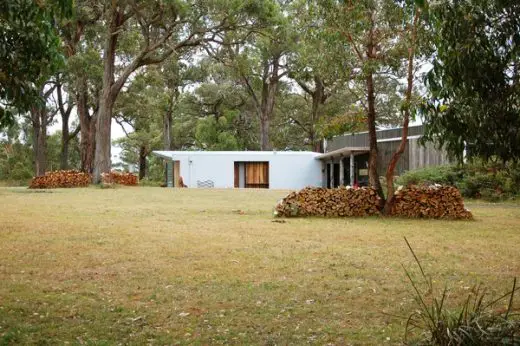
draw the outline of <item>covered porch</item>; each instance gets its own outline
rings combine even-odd
[[[368,185],[368,159],[369,147],[344,147],[315,157],[322,162],[323,182],[323,186],[329,188],[335,188],[341,186],[364,186]]]

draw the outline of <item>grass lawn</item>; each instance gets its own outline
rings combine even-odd
[[[402,237],[407,236],[426,270],[441,289],[446,282],[450,290],[450,303],[463,300],[473,285],[482,281],[496,296],[511,288],[513,276],[520,277],[520,204],[469,204],[477,221],[448,221],[371,218],[365,219],[287,219],[285,223],[272,222],[272,206],[287,193],[283,191],[166,189],[146,187],[112,189],[93,188],[68,190],[35,191],[22,188],[0,188],[0,345],[12,343],[33,344],[215,344],[394,344],[402,342],[405,321],[391,315],[407,315],[415,309],[412,290],[401,265],[418,271]]]

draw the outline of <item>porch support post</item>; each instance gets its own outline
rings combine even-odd
[[[352,151],[350,154],[350,186],[354,186],[355,175],[354,168],[354,155]]]
[[[339,168],[340,169],[339,174],[339,184],[340,186],[345,185],[344,176],[344,158],[342,157],[340,157]]]

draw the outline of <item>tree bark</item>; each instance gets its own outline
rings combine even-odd
[[[110,22],[105,43],[103,59],[104,61],[103,84],[96,121],[95,146],[95,154],[93,176],[93,183],[97,184],[101,182],[101,174],[110,172],[111,168],[111,124],[113,107],[115,98],[112,92],[112,88],[114,84],[114,76],[115,54],[118,37],[118,30],[122,19],[122,15],[117,9],[117,1],[112,1],[110,12],[109,14]]]
[[[64,118],[63,116],[62,119],[62,133],[61,142],[60,165],[60,169],[64,170],[68,169],[69,146],[70,140],[69,126],[68,121],[69,121],[68,117]]]
[[[377,161],[378,153],[376,127],[375,91],[372,66],[368,66],[368,70],[366,73],[367,108],[367,123],[369,139],[369,160],[368,164],[369,176],[369,183],[371,187],[373,187],[381,198],[381,207],[384,206],[384,194],[381,185],[377,168]],[[366,46],[366,63],[370,64],[375,59],[377,59],[377,50],[374,42],[375,38],[375,14],[374,12],[370,14],[371,25],[368,34]]]
[[[314,80],[315,88],[312,94],[311,124],[310,135],[311,146],[313,151],[318,152],[323,152],[323,148],[321,138],[318,138],[316,131],[316,126],[321,117],[321,109],[327,99],[327,95],[325,93],[325,87],[323,82],[319,76],[315,75]]]
[[[146,163],[147,153],[146,149],[144,146],[140,146],[139,151],[139,178],[140,180],[144,178],[145,178],[146,174],[147,162]]]
[[[92,174],[94,165],[95,145],[96,116],[91,116],[89,112],[88,102],[87,85],[86,79],[83,76],[79,81],[78,91],[76,97],[78,114],[80,125],[80,144],[81,166],[81,171]]]
[[[69,128],[69,121],[73,105],[71,103],[72,98],[69,93],[68,97],[67,108],[63,101],[62,86],[58,75],[56,88],[58,99],[58,107],[60,112],[62,125],[61,147],[60,158],[60,169],[64,170],[68,168],[69,146],[70,140],[76,136],[77,132],[74,132],[71,136]]]
[[[279,70],[280,56],[277,55],[272,58],[272,71],[269,71],[270,65],[268,61],[265,62],[264,69],[260,113],[260,146],[262,151],[268,151],[272,149],[269,133],[270,131],[270,122],[273,116],[276,96],[278,89],[280,76],[279,75]]]
[[[167,111],[163,114],[163,148],[166,152],[172,150],[173,145],[172,134],[173,108],[174,102],[172,97],[169,103]],[[164,160],[164,182],[167,186],[168,176],[168,169],[167,162],[168,161]]]
[[[377,145],[376,122],[375,97],[373,75],[370,71],[366,78],[368,108],[367,117],[367,123],[369,135],[369,160],[368,165],[370,186],[375,189],[380,197],[384,198],[377,168],[377,162],[378,150]]]
[[[407,82],[407,89],[405,95],[405,101],[403,125],[402,135],[399,147],[394,153],[388,165],[386,173],[387,192],[387,196],[384,207],[384,214],[389,215],[392,210],[394,198],[394,192],[395,192],[393,179],[396,165],[404,152],[408,141],[408,131],[409,127],[410,111],[413,87],[413,74],[414,68],[415,48],[417,36],[417,25],[420,13],[421,12],[417,9],[415,13],[411,36],[411,45],[408,50]]]
[[[46,170],[47,166],[47,143],[46,139],[47,135],[47,113],[45,109],[39,109],[34,106],[31,110],[31,119],[33,136],[32,140],[33,140],[34,169],[35,176],[41,176],[45,175]]]

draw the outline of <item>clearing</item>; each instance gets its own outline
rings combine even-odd
[[[494,294],[505,293],[511,286],[513,276],[520,277],[520,205],[468,204],[477,221],[448,221],[371,218],[361,219],[286,219],[284,223],[273,222],[272,207],[287,191],[259,190],[205,190],[120,187],[115,189],[90,188],[37,191],[21,188],[0,188],[0,345],[9,343],[168,344],[362,344],[401,343],[405,321],[391,315],[407,315],[415,309],[412,290],[401,265],[418,272],[402,236],[407,237],[421,260],[425,270],[442,289],[445,282],[451,288],[449,302],[462,301],[474,284],[481,282]]]

